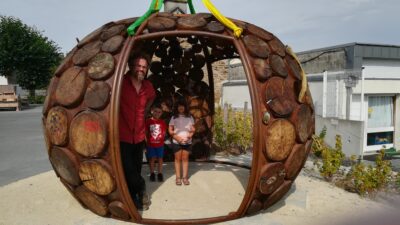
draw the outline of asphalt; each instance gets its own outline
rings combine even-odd
[[[49,162],[45,145],[41,122],[41,117],[42,107],[39,105],[34,105],[29,108],[22,111],[0,111],[0,186],[2,186],[18,180],[51,170],[52,168]]]

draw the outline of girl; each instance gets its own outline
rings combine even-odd
[[[192,142],[192,137],[195,131],[194,126],[194,121],[189,112],[188,107],[185,101],[182,99],[175,103],[174,113],[170,121],[169,126],[169,132],[173,140],[172,147],[174,153],[175,161],[176,185],[183,185],[181,184],[189,185],[190,183],[188,179],[188,168],[190,147]],[[182,165],[183,179],[181,176],[181,163]]]

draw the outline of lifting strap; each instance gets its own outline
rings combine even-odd
[[[128,27],[127,31],[128,35],[132,36],[135,35],[136,29],[146,20],[154,13],[159,11],[160,10],[164,0],[152,0],[152,2],[149,9],[148,9],[146,13],[139,18],[132,24]]]
[[[233,30],[235,37],[239,38],[241,35],[243,31],[243,29],[237,26],[230,20],[220,13],[212,3],[208,0],[202,0],[203,3],[210,12],[224,25],[230,29]]]

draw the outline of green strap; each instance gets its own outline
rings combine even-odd
[[[196,14],[192,1],[193,0],[188,0],[188,3],[191,14]]]
[[[131,36],[135,35],[136,29],[146,20],[150,17],[153,13],[158,12],[163,4],[163,0],[153,0],[150,7],[144,15],[143,15],[139,18],[132,24],[128,27],[127,32],[130,36]],[[160,2],[158,4],[156,8],[156,5],[158,1]]]

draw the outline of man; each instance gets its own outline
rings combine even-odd
[[[120,106],[119,126],[120,144],[121,155],[124,171],[131,197],[134,202],[137,209],[140,210],[147,210],[150,204],[149,196],[145,192],[145,180],[141,175],[141,171],[143,159],[143,150],[145,146],[145,118],[156,95],[153,86],[148,80],[144,80],[147,74],[150,59],[143,55],[139,55],[128,60],[129,71],[124,77],[122,83]]]

